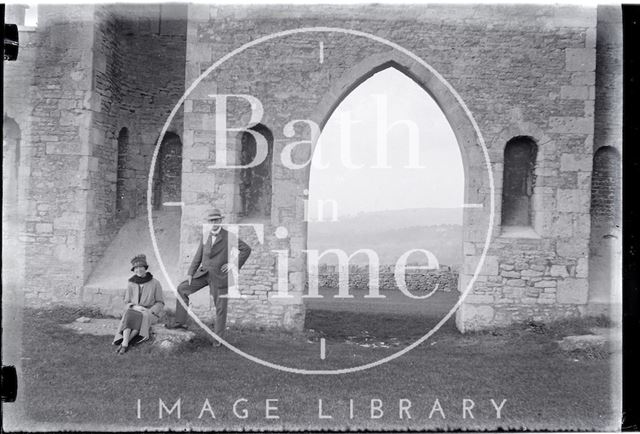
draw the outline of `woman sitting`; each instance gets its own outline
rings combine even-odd
[[[114,345],[119,345],[118,354],[125,354],[131,342],[139,343],[149,339],[150,327],[157,322],[164,308],[163,294],[161,284],[147,271],[148,265],[144,253],[134,257],[131,261],[132,266],[131,270],[135,273],[129,280],[124,297],[126,308],[121,320],[118,330],[113,342]]]

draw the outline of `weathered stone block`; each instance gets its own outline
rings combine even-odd
[[[74,245],[69,246],[65,244],[55,246],[54,253],[56,259],[61,262],[70,262],[77,261],[77,257],[80,252],[78,248]]]
[[[63,229],[68,230],[76,230],[82,227],[84,223],[86,215],[82,213],[78,212],[63,212],[61,216],[54,219],[54,224],[56,229],[59,230]]]
[[[583,239],[582,240],[562,238],[558,240],[556,244],[556,248],[557,254],[561,257],[573,258],[578,257],[584,257],[588,251],[587,240]]]
[[[589,198],[588,193],[579,189],[558,189],[557,196],[557,210],[561,212],[566,212],[589,213]]]
[[[494,301],[494,296],[490,295],[482,294],[469,294],[464,300],[465,303],[476,304],[480,304],[493,303]]]
[[[578,336],[568,336],[564,338],[560,341],[558,341],[560,348],[564,351],[570,351],[592,349],[604,349],[606,345],[607,341],[605,337],[600,335],[582,335]]]
[[[486,256],[481,269],[478,275],[489,276],[495,276],[499,274],[499,262],[498,257],[494,256]],[[467,256],[464,260],[464,264],[463,269],[465,274],[474,274],[476,268],[480,260],[480,256]]]
[[[463,332],[481,329],[493,325],[494,313],[494,309],[492,306],[484,305],[476,305],[464,303],[460,307],[456,313],[456,323],[459,329]]]
[[[37,233],[49,233],[53,232],[53,224],[49,223],[36,223],[35,225],[35,229]]]
[[[568,277],[567,267],[563,265],[552,265],[549,271],[549,275],[555,277]]]
[[[580,278],[584,278],[588,277],[588,259],[586,258],[579,258],[578,261],[576,269],[576,277]]]
[[[561,133],[565,134],[569,133],[580,134],[590,134],[593,130],[593,119],[589,118],[575,117],[566,116],[562,117],[555,117],[553,116],[549,118],[550,133]]]
[[[571,84],[577,86],[593,86],[595,83],[595,71],[581,71],[579,72],[574,72],[571,76]]]
[[[586,279],[574,279],[568,278],[558,282],[557,291],[557,299],[558,303],[575,304],[586,304],[588,297],[588,283]]]
[[[567,71],[595,71],[596,61],[596,50],[593,48],[566,48],[565,53],[565,63]]]
[[[527,269],[521,271],[521,276],[526,277],[540,277],[544,275],[544,273],[543,271],[539,271]]]
[[[587,172],[591,170],[592,164],[592,159],[590,155],[565,153],[560,156],[560,171],[583,171]]]
[[[216,176],[214,173],[207,173],[191,174],[185,173],[183,175],[182,186],[183,190],[194,192],[210,190],[215,184]]]
[[[471,256],[475,255],[475,250],[476,252],[475,245],[476,244],[469,242],[464,242],[463,245],[463,254],[466,256]]]
[[[173,330],[165,328],[162,324],[157,324],[151,327],[151,331],[153,338],[152,344],[166,350],[171,350],[181,343],[191,341],[195,337],[195,333],[191,331]]]
[[[588,86],[578,86],[573,85],[569,86],[561,86],[560,99],[572,99],[587,100],[589,97],[589,90]]]
[[[557,285],[557,281],[553,280],[541,280],[543,281],[535,282],[534,286],[536,287],[543,288],[555,288]]]

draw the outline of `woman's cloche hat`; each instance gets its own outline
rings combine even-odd
[[[143,266],[146,270],[149,267],[146,260],[146,255],[144,254],[137,254],[131,261],[132,266],[131,271],[134,271],[135,268],[139,266]]]

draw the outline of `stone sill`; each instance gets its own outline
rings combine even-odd
[[[518,238],[537,239],[541,239],[541,237],[532,227],[524,226],[507,226],[501,228],[500,238]]]
[[[37,27],[35,26],[28,26],[18,25],[18,31],[21,32],[35,32],[37,31]]]

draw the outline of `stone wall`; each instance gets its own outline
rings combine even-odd
[[[3,267],[2,279],[3,285],[7,290],[15,285],[19,285],[24,277],[24,262],[25,222],[30,165],[31,108],[28,103],[35,88],[35,59],[38,42],[36,28],[23,26],[24,8],[19,5],[5,5],[5,23],[18,24],[20,43],[19,56],[17,61],[3,61],[3,97],[4,101],[3,124],[3,239],[2,257]]]
[[[16,63],[12,74],[33,74],[33,87],[28,99],[10,106],[28,112],[30,123],[27,127],[24,144],[29,166],[29,183],[27,187],[24,241],[26,257],[30,263],[38,263],[37,267],[29,268],[29,278],[23,281],[28,298],[44,299],[74,297],[87,274],[85,266],[87,211],[90,182],[88,175],[89,157],[91,153],[89,142],[91,115],[87,109],[92,93],[92,64],[94,35],[93,22],[94,6],[52,6],[40,5],[38,27],[33,35],[35,53],[32,73],[27,64]]]
[[[286,29],[321,26],[355,29],[387,38],[420,56],[449,82],[469,108],[487,144],[496,188],[492,240],[472,293],[457,314],[459,329],[465,330],[507,323],[528,315],[547,319],[580,314],[586,302],[591,163],[593,149],[596,47],[596,9],[567,6],[433,5],[408,8],[389,5],[303,7],[190,5],[189,12],[186,83],[190,83],[216,60],[250,40]],[[215,204],[237,222],[234,170],[206,168],[214,161],[214,101],[210,94],[250,94],[260,99],[266,112],[260,122],[274,132],[273,192],[271,217],[263,222],[266,234],[273,234],[280,225],[288,231],[283,240],[266,237],[264,245],[258,245],[240,277],[249,296],[233,315],[250,319],[256,305],[277,324],[285,313],[274,298],[276,263],[263,257],[278,245],[288,250],[290,289],[297,299],[304,291],[306,230],[303,218],[304,189],[308,188],[308,170],[287,170],[279,158],[288,143],[309,139],[309,127],[299,122],[292,133],[284,128],[291,119],[311,119],[321,126],[348,91],[376,71],[390,65],[406,73],[429,91],[450,121],[461,148],[466,173],[465,202],[483,206],[464,210],[464,264],[459,284],[464,290],[480,260],[489,222],[490,188],[483,156],[473,124],[456,98],[431,70],[389,47],[356,35],[321,32],[296,34],[263,42],[227,60],[215,73],[203,80],[185,103],[185,140],[183,190],[184,209],[181,252],[186,265],[198,241],[198,227],[204,207]],[[523,231],[506,234],[500,226],[504,145],[516,136],[531,136],[538,148],[532,197],[532,224]],[[247,102],[229,103],[229,124],[246,126],[250,114]],[[298,146],[295,162],[305,161],[311,154],[311,147]],[[234,155],[230,145],[222,152]],[[323,45],[322,62],[319,55],[321,41]]]
[[[88,236],[87,269],[89,273],[99,260],[104,250],[112,238],[117,226],[114,212],[116,199],[115,186],[118,161],[117,139],[119,134],[120,107],[125,96],[121,87],[125,69],[121,33],[121,29],[113,12],[104,6],[96,6],[94,19],[95,47],[93,54],[93,86],[94,92],[91,99],[91,108],[92,120],[90,141],[93,151],[88,169],[90,174],[92,196],[87,229]]]
[[[621,7],[616,5],[600,5],[597,11],[598,27],[596,65],[596,89],[593,174],[591,189],[591,230],[589,272],[589,299],[588,312],[595,314],[609,313],[616,320],[615,313],[619,313],[622,300],[621,290],[622,247],[621,192],[622,112],[622,32]]]
[[[309,183],[309,169],[291,170],[284,166],[281,156],[291,143],[309,140],[309,126],[293,119],[308,119],[322,126],[339,102],[364,79],[387,66],[397,68],[428,90],[446,115],[457,137],[465,168],[465,202],[482,206],[464,209],[463,260],[458,289],[465,290],[480,260],[484,261],[470,295],[456,315],[461,331],[531,318],[545,320],[584,313],[588,300],[591,177],[594,150],[606,146],[620,149],[620,8],[537,5],[426,5],[409,8],[391,5],[310,6],[150,5],[40,6],[38,29],[22,30],[19,62],[5,62],[5,116],[15,121],[20,130],[19,205],[22,215],[19,232],[28,262],[37,264],[23,286],[31,299],[74,299],[121,224],[145,211],[149,162],[162,125],[182,93],[211,63],[250,40],[287,29],[322,26],[361,30],[401,45],[429,63],[429,68],[399,50],[360,36],[336,32],[297,33],[260,43],[227,60],[191,93],[169,127],[183,142],[181,196],[183,203],[180,254],[184,272],[200,239],[203,210],[215,205],[233,222],[261,225],[262,234],[245,225],[239,234],[254,250],[240,275],[240,287],[247,298],[231,301],[230,322],[301,328],[305,318],[301,297],[306,285],[304,201]],[[215,149],[215,94],[246,94],[260,98],[265,114],[259,122],[273,134],[273,162],[268,173],[271,185],[251,200],[272,207],[254,215],[243,215],[239,170],[209,168],[217,156],[226,155],[233,164],[240,156],[241,131],[228,134],[228,148]],[[505,144],[518,135],[531,137],[537,148],[531,199],[531,224],[516,230],[500,226]],[[125,216],[117,218],[118,136],[124,127],[130,134],[126,162]],[[492,233],[487,251],[482,251],[490,220],[490,187],[476,123],[487,146],[496,189]],[[247,101],[230,100],[228,125],[248,127],[250,111]],[[278,267],[285,267],[291,299],[276,299]],[[313,146],[298,144],[293,157],[297,164],[311,158]],[[198,307],[211,313],[207,301]]]
[[[29,299],[78,299],[84,283],[122,223],[116,219],[117,138],[123,126],[130,130],[129,171],[133,182],[130,186],[131,218],[146,209],[147,178],[153,149],[167,116],[184,91],[184,74],[186,31],[186,5],[67,6],[39,5],[38,28],[20,30],[21,49],[18,61],[5,64],[5,116],[17,122],[21,132],[21,175],[25,181],[21,193],[24,228],[18,228],[27,258],[39,265],[23,283]],[[182,132],[182,116],[179,112],[169,130]]]
[[[458,273],[452,270],[448,267],[442,267],[437,270],[431,270],[409,269],[405,271],[405,277],[406,289],[410,292],[417,295],[423,295],[435,289],[437,284],[437,291],[449,292],[458,288]],[[352,265],[349,269],[348,273],[349,279],[349,290],[362,291],[368,291],[370,286],[369,271],[369,267]],[[334,267],[320,267],[318,275],[319,288],[339,289],[339,274]],[[378,276],[378,283],[380,291],[389,290],[399,290],[395,279],[394,266],[380,266]]]
[[[95,88],[93,114],[94,164],[90,167],[100,173],[90,177],[94,183],[94,214],[90,228],[92,244],[88,258],[90,270],[95,265],[112,239],[116,230],[129,219],[146,212],[147,184],[153,152],[164,122],[184,91],[184,63],[186,36],[186,6],[134,5],[109,5],[97,7],[95,16],[96,46],[94,57]],[[182,127],[182,116],[180,112],[169,127],[178,143]],[[116,209],[116,186],[119,166],[122,177],[121,210]],[[124,128],[128,137],[125,155],[119,155],[118,138]],[[165,149],[161,149],[160,156],[167,153]],[[169,176],[174,178],[181,173],[174,173]]]

